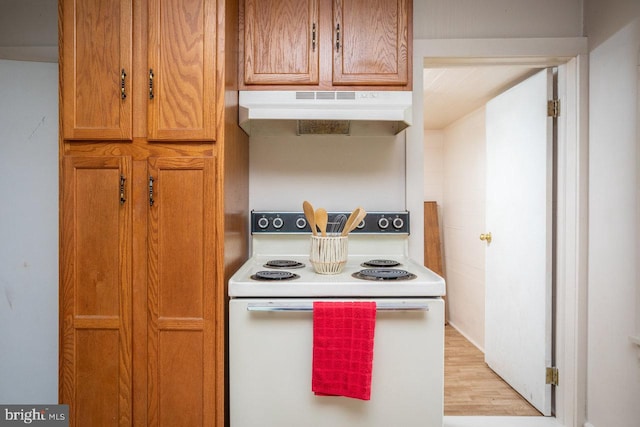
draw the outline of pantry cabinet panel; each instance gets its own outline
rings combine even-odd
[[[162,409],[158,414],[160,426],[203,426],[207,411],[205,407],[205,395],[203,369],[204,364],[203,331],[162,331],[160,335],[158,372],[159,384],[159,404]]]
[[[119,356],[119,334],[117,330],[101,329],[78,329],[76,336],[77,375],[76,388],[76,403],[74,411],[70,413],[70,425],[85,426],[116,427],[123,426],[120,422],[120,411]]]
[[[204,169],[159,169],[155,178],[155,187],[162,186],[161,192],[156,192],[157,223],[162,225],[162,230],[157,234],[158,264],[164,267],[158,271],[158,283],[162,285],[159,290],[159,317],[183,317],[202,318],[203,310],[204,269],[205,265],[204,255],[205,243],[202,239],[205,227],[204,220],[204,191],[206,187]]]
[[[409,83],[409,34],[410,4],[409,0],[334,0],[334,40],[333,83],[337,85],[361,84],[366,85],[405,85]]]
[[[79,427],[87,425],[124,427],[130,425],[132,412],[131,291],[131,203],[127,199],[129,192],[130,157],[76,157],[68,156],[63,158],[62,169],[63,184],[62,193],[61,274],[61,376],[60,401],[70,405],[70,426]]]
[[[132,60],[132,0],[111,0],[95,1],[63,0],[62,47],[63,133],[64,139],[77,140],[132,140],[131,68]]]
[[[170,141],[215,141],[216,119],[216,0],[149,0],[148,35],[148,74],[149,78],[148,109],[148,139]]]
[[[245,53],[244,60],[245,80],[246,84],[319,84],[319,5],[318,0],[245,0],[244,22],[245,28],[244,39]]]
[[[208,426],[214,424],[214,411],[216,394],[215,379],[216,358],[215,354],[216,334],[215,326],[216,288],[211,284],[216,283],[215,258],[215,175],[214,158],[149,158],[150,189],[148,244],[148,371],[149,425],[171,425]],[[189,406],[196,413],[188,414],[192,422],[175,422]]]

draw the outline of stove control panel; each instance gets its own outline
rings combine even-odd
[[[311,233],[311,228],[303,212],[283,212],[261,211],[251,211],[251,233],[284,233],[288,234],[301,233]],[[368,212],[364,219],[351,233],[372,234],[409,234],[409,212],[405,211],[398,212]],[[328,212],[327,235],[337,235],[341,233],[351,212]]]

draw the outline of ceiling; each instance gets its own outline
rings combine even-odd
[[[473,65],[457,64],[425,64],[423,76],[424,100],[424,129],[429,130],[440,130],[484,105],[487,101],[531,75],[542,67],[529,64],[477,64]]]

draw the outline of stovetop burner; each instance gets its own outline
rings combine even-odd
[[[352,274],[352,277],[365,280],[384,281],[392,281],[411,280],[416,278],[417,276],[407,271],[393,268],[376,268],[372,269],[364,269]]]
[[[296,274],[286,271],[276,271],[270,270],[272,271],[257,271],[254,275],[250,276],[252,280],[265,281],[278,281],[293,280],[299,278],[300,276]]]
[[[270,260],[263,266],[269,268],[286,269],[297,268],[301,268],[305,267],[305,264],[297,261],[292,260],[278,259]]]
[[[385,259],[373,259],[362,263],[361,266],[366,267],[376,267],[380,268],[385,267],[385,268],[396,267],[400,265],[400,262],[396,261],[397,260]]]

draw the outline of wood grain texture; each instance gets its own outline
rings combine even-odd
[[[442,249],[438,216],[438,210],[437,203],[432,201],[425,201],[424,206],[424,265],[442,277],[445,278],[444,271]],[[445,324],[448,324],[448,318],[445,310]],[[447,298],[443,297],[445,301],[445,309],[447,306]]]
[[[131,425],[132,409],[131,249],[131,203],[120,203],[120,177],[130,174],[130,159],[123,157],[64,157],[62,167],[61,280],[61,371],[60,402],[70,404],[70,426],[77,427],[87,425],[124,427]],[[125,182],[125,194],[130,194],[130,185]]]
[[[444,277],[439,223],[438,218],[437,202],[426,201],[424,204],[424,265],[442,277]]]
[[[248,175],[248,137],[238,128],[238,1],[110,0],[82,3],[101,11],[95,27],[120,43],[120,50],[130,52],[133,45],[133,69],[128,75],[127,99],[133,106],[133,137],[123,141],[119,132],[97,130],[65,137],[63,129],[73,117],[63,105],[75,96],[75,57],[75,0],[59,1],[60,90],[61,228],[60,257],[60,402],[69,403],[80,421],[70,425],[81,426],[124,425],[225,426],[225,336],[226,280],[247,257]],[[153,121],[148,103],[148,67],[151,56],[173,55],[164,66],[178,83],[167,81],[164,91],[178,89],[160,106],[169,109],[160,121]],[[116,219],[111,206],[99,195],[118,191],[105,182],[120,176],[110,158],[126,159],[121,169],[126,177],[128,224],[118,223],[129,231],[113,236]],[[168,194],[162,189],[168,178],[164,175],[157,186],[159,200],[169,204],[169,217],[152,219],[148,196],[148,176],[160,168],[169,175]],[[96,262],[110,266],[92,288],[87,288],[77,295],[75,265],[81,265],[82,276],[96,276],[89,265]],[[82,223],[82,241],[77,242],[75,225],[78,194],[82,199],[82,218],[93,217],[95,227]],[[81,48],[104,62],[113,56],[100,49],[101,35]],[[86,117],[113,109],[111,101],[106,105],[87,105]],[[83,257],[91,239],[108,250]],[[116,298],[114,289],[104,284],[126,279],[127,286]],[[77,164],[86,169],[97,168],[96,173],[67,174]],[[115,247],[127,265],[114,267]],[[149,132],[158,126],[162,134],[154,138]],[[123,238],[127,249],[113,243]],[[74,314],[80,297],[81,314]],[[166,235],[158,239],[159,230]]]
[[[153,69],[153,86],[154,98],[148,100],[148,140],[181,141],[214,141],[216,137],[216,36],[216,0],[149,0],[148,5],[149,14],[148,23],[148,63],[147,76]]]
[[[216,394],[216,324],[217,320],[215,282],[216,275],[215,186],[215,173],[214,158],[150,158],[149,163],[149,174],[154,177],[154,205],[149,207],[148,253],[148,387],[148,426],[214,426]],[[185,411],[191,412],[180,421],[180,415]]]
[[[483,354],[480,350],[467,340],[453,326],[445,326],[445,375],[444,398],[444,416],[455,416],[542,416],[539,412],[486,365]]]
[[[411,2],[406,0],[334,0],[334,26],[340,25],[341,46],[333,49],[333,81],[334,85],[351,84],[382,85],[405,85],[409,83],[409,27],[411,23]],[[333,30],[337,32],[337,26]]]
[[[133,426],[147,426],[147,393],[143,392],[147,389],[147,362],[148,358],[146,342],[147,338],[147,259],[148,199],[148,160],[134,160],[131,182],[132,189],[131,198],[133,213],[133,255],[132,259],[133,271],[132,314],[133,336],[133,343],[137,344],[132,347],[133,365]]]
[[[132,68],[132,0],[106,0],[98,2],[88,2],[73,0],[64,0],[62,12],[64,37],[61,44],[63,92],[62,112],[63,134],[65,139],[113,140],[130,140],[132,136],[132,105],[130,95],[121,100],[121,70],[126,70],[125,87],[130,93]]]
[[[245,82],[249,84],[317,84],[319,80],[319,0],[246,0],[244,11],[244,33],[243,44],[246,48],[244,58]]]
[[[246,0],[241,2],[240,19],[240,89],[263,90],[278,88],[285,90],[370,90],[372,85],[378,90],[411,90],[412,62],[411,52],[412,34],[412,2],[407,0],[308,0],[303,2],[266,0]],[[311,30],[309,25],[317,10],[317,45],[314,51],[309,35]],[[338,23],[340,27],[340,48],[336,49]],[[300,16],[297,20],[285,19],[283,15],[292,16],[296,14]],[[314,8],[307,11],[302,8],[306,5]]]

